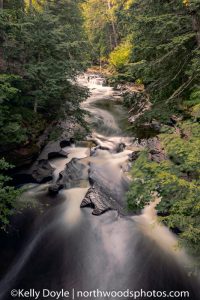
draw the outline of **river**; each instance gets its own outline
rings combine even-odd
[[[9,235],[2,235],[0,255],[1,265],[0,300],[13,299],[9,291],[22,289],[29,292],[28,297],[16,297],[21,298],[35,299],[34,291],[40,291],[39,299],[56,299],[55,294],[42,294],[44,289],[58,292],[62,290],[69,291],[69,299],[73,298],[72,292],[75,292],[75,299],[135,299],[130,292],[137,291],[149,292],[148,297],[137,294],[137,299],[158,299],[152,294],[154,289],[159,294],[158,298],[165,299],[161,292],[179,291],[175,299],[185,299],[180,296],[180,291],[188,291],[191,295],[186,299],[199,300],[197,280],[192,276],[188,276],[192,259],[188,257],[184,250],[179,248],[176,236],[158,222],[155,209],[155,203],[145,208],[141,215],[134,216],[126,211],[126,193],[130,180],[128,173],[129,166],[128,155],[140,146],[126,132],[127,125],[126,112],[121,103],[113,100],[120,99],[111,88],[103,85],[95,78],[90,78],[89,84],[83,76],[82,84],[88,85],[92,94],[82,106],[91,114],[86,118],[94,130],[84,143],[78,143],[62,149],[68,153],[68,158],[55,158],[50,161],[55,168],[53,183],[58,182],[60,174],[71,161],[78,173],[77,178],[70,175],[69,180],[57,196],[51,197],[48,193],[48,188],[52,183],[26,185],[26,190],[19,201],[34,204],[34,207],[25,209],[22,214],[13,219],[14,228]],[[95,187],[97,194],[101,198],[102,188],[107,192],[105,198],[93,203],[88,207],[81,204],[91,185]],[[101,294],[102,291],[114,291],[111,298]],[[59,299],[67,299],[67,295],[60,294]],[[90,200],[94,196],[91,191]],[[104,214],[96,215],[100,213],[105,210]]]

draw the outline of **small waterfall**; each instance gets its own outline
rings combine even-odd
[[[97,74],[89,74],[85,73],[87,74],[82,75],[77,78],[77,82],[82,85],[86,86],[90,89],[95,89],[101,88],[106,86],[106,82],[105,78]]]

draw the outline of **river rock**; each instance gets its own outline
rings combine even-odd
[[[67,153],[63,150],[61,146],[66,147],[63,145],[67,145],[69,146],[71,142],[70,139],[66,139],[68,140],[56,141],[52,141],[47,144],[41,153],[38,159],[39,160],[47,160],[52,158],[61,157],[67,157]]]
[[[81,164],[81,160],[76,158],[73,158],[66,166],[65,170],[60,173],[60,177],[57,182],[57,185],[61,185],[61,188],[68,188],[77,187],[79,186],[81,181],[83,180],[87,180],[88,178],[88,166],[82,163]]]
[[[50,164],[48,160],[43,159],[36,161],[36,162],[29,171],[31,175],[35,182],[42,183],[52,180],[53,176],[54,169]]]
[[[40,159],[42,160],[37,160],[29,169],[21,170],[21,171],[16,173],[15,175],[15,179],[17,184],[22,184],[30,182],[37,183],[44,183],[49,181],[53,179],[54,168],[50,165],[49,161],[44,159]]]
[[[126,147],[127,146],[123,143],[119,143],[116,148],[116,150],[115,148],[116,153],[120,153],[124,151]]]
[[[97,184],[93,184],[95,185],[89,189],[87,193],[80,206],[82,208],[88,206],[92,207],[93,209],[92,214],[95,215],[100,215],[107,211],[107,210],[114,209],[114,206],[116,206],[114,200],[110,197],[107,196]]]
[[[110,151],[111,150],[107,147],[102,146],[98,145],[98,146],[91,148],[90,153],[91,156],[96,156],[97,155],[97,151],[100,150]]]
[[[91,162],[89,172],[89,180],[91,184],[94,188],[97,195],[98,202],[102,202],[102,204],[98,204],[98,209],[102,205],[102,207],[106,207],[110,209],[115,209],[121,212],[125,211],[126,205],[126,199],[125,195],[128,190],[129,184],[129,180],[117,169],[112,169],[110,165],[103,166],[103,168]],[[94,190],[93,191],[93,195],[94,195]]]
[[[63,189],[64,186],[62,184],[56,183],[52,185],[48,188],[48,190],[49,194],[53,196],[58,194],[61,189]]]
[[[51,165],[49,161],[49,159],[59,157],[67,157],[67,153],[61,149],[60,141],[51,141],[45,146],[43,150],[40,154],[38,158],[29,169],[21,171],[20,171],[18,176],[22,178],[26,178],[25,177],[29,178],[29,181],[40,183],[43,183],[52,180],[53,176],[54,169]],[[66,142],[70,143],[70,140],[66,140]]]
[[[131,162],[132,162],[136,160],[138,159],[136,158],[138,158],[141,151],[137,150],[138,151],[135,151],[128,155],[130,163]]]

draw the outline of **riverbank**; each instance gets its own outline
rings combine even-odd
[[[186,105],[182,107],[178,114],[171,114],[166,120],[160,120],[159,115],[159,109],[162,110],[161,106],[155,114],[155,107],[149,102],[149,98],[144,91],[132,91],[128,89],[122,94],[124,98],[123,104],[130,109],[127,117],[131,124],[131,130],[133,135],[138,138],[145,148],[144,152],[136,156],[131,172],[133,181],[128,194],[128,206],[131,211],[136,212],[142,209],[149,203],[154,200],[153,196],[153,192],[159,193],[161,201],[156,208],[162,222],[178,235],[181,244],[185,246],[192,255],[196,256],[197,262],[200,260],[199,255],[200,244],[199,233],[199,220],[198,222],[199,209],[197,204],[200,199],[199,180],[199,168],[200,164],[199,149],[200,145],[199,138],[200,127],[198,115],[191,108]]]
[[[54,121],[49,124],[44,121],[41,127],[37,128],[37,124],[35,125],[34,139],[27,140],[25,144],[22,145],[18,144],[6,147],[5,145],[3,150],[1,148],[0,156],[5,158],[8,162],[15,166],[17,169],[30,166],[38,157],[45,146],[49,143],[58,140],[71,139],[75,138],[79,139],[86,134],[86,130],[84,131],[83,127],[78,124],[77,120],[73,117],[67,117],[67,121]],[[34,130],[33,126],[32,132]]]
[[[153,195],[154,191],[161,196],[161,201],[156,207],[160,220],[171,230],[176,233],[182,246],[186,247],[190,254],[196,257],[196,264],[199,264],[199,224],[198,218],[199,210],[195,204],[199,199],[199,156],[198,152],[199,146],[199,134],[200,130],[198,118],[189,107],[182,108],[182,114],[172,114],[165,120],[159,120],[159,111],[155,115],[155,107],[150,102],[148,94],[144,91],[144,86],[132,83],[126,82],[115,81],[114,88],[120,99],[120,103],[124,105],[128,110],[126,118],[129,123],[129,134],[134,137],[143,148],[143,151],[137,151],[132,154],[132,166],[131,170],[132,182],[128,194],[128,206],[130,211],[137,213],[154,200]],[[107,81],[110,82],[110,74],[108,74]],[[113,100],[117,103],[117,98]]]
[[[125,133],[113,111],[102,105],[98,106],[98,102],[108,102],[114,106],[115,93],[110,87],[92,84],[90,97],[83,103],[83,107],[88,111],[91,124],[92,131],[85,141],[60,145],[62,149],[62,157],[48,157],[49,163],[54,170],[52,179],[45,183],[24,185],[25,190],[18,203],[28,205],[19,213],[12,216],[12,225],[8,234],[1,234],[1,238],[4,242],[0,250],[0,258],[3,262],[1,270],[0,299],[9,300],[9,290],[18,289],[22,285],[24,289],[33,288],[39,290],[45,287],[57,290],[63,288],[67,290],[72,287],[77,290],[93,290],[98,287],[104,290],[138,290],[142,288],[146,290],[188,290],[194,300],[198,299],[195,277],[188,278],[187,273],[184,268],[188,265],[189,261],[184,251],[174,250],[177,243],[176,237],[162,225],[157,224],[157,217],[153,206],[139,216],[127,211],[127,202],[126,195],[131,181],[129,175],[130,167],[143,148],[138,144],[134,138]],[[105,127],[93,127],[94,122],[103,122]]]

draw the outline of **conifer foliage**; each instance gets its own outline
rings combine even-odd
[[[1,131],[2,143],[16,143],[16,137],[19,143],[26,140],[28,133],[25,127],[27,127],[27,115],[32,115],[36,122],[42,118],[48,122],[63,115],[67,116],[73,113],[78,119],[80,115],[79,103],[83,99],[85,93],[72,82],[75,77],[84,67],[85,58],[84,53],[85,44],[78,1],[67,0],[55,1],[20,1],[8,0],[3,2],[3,8],[0,13],[1,42],[2,42],[0,62],[1,62],[0,68],[1,74],[0,80],[1,88]],[[12,128],[16,133],[16,135],[7,139],[7,128]]]
[[[1,44],[0,53],[0,138],[1,142],[0,149],[0,226],[5,227],[8,222],[8,217],[12,212],[16,204],[15,199],[20,193],[20,191],[9,185],[9,177],[6,176],[6,172],[11,166],[2,158],[7,152],[17,148],[29,145],[34,145],[48,124],[55,120],[63,118],[67,119],[71,114],[78,122],[82,122],[82,112],[79,105],[86,95],[86,91],[75,84],[75,78],[79,72],[84,71],[85,51],[86,47],[83,34],[81,13],[79,7],[79,1],[69,0],[39,0],[0,0],[0,40]]]
[[[136,77],[140,77],[146,85],[151,97],[152,102],[157,104],[165,102],[169,104],[181,98],[189,92],[199,81],[199,36],[200,32],[199,13],[199,1],[146,1],[135,1],[132,8],[133,12],[134,24],[133,29],[135,33],[134,38],[134,45],[132,63],[132,70]]]

